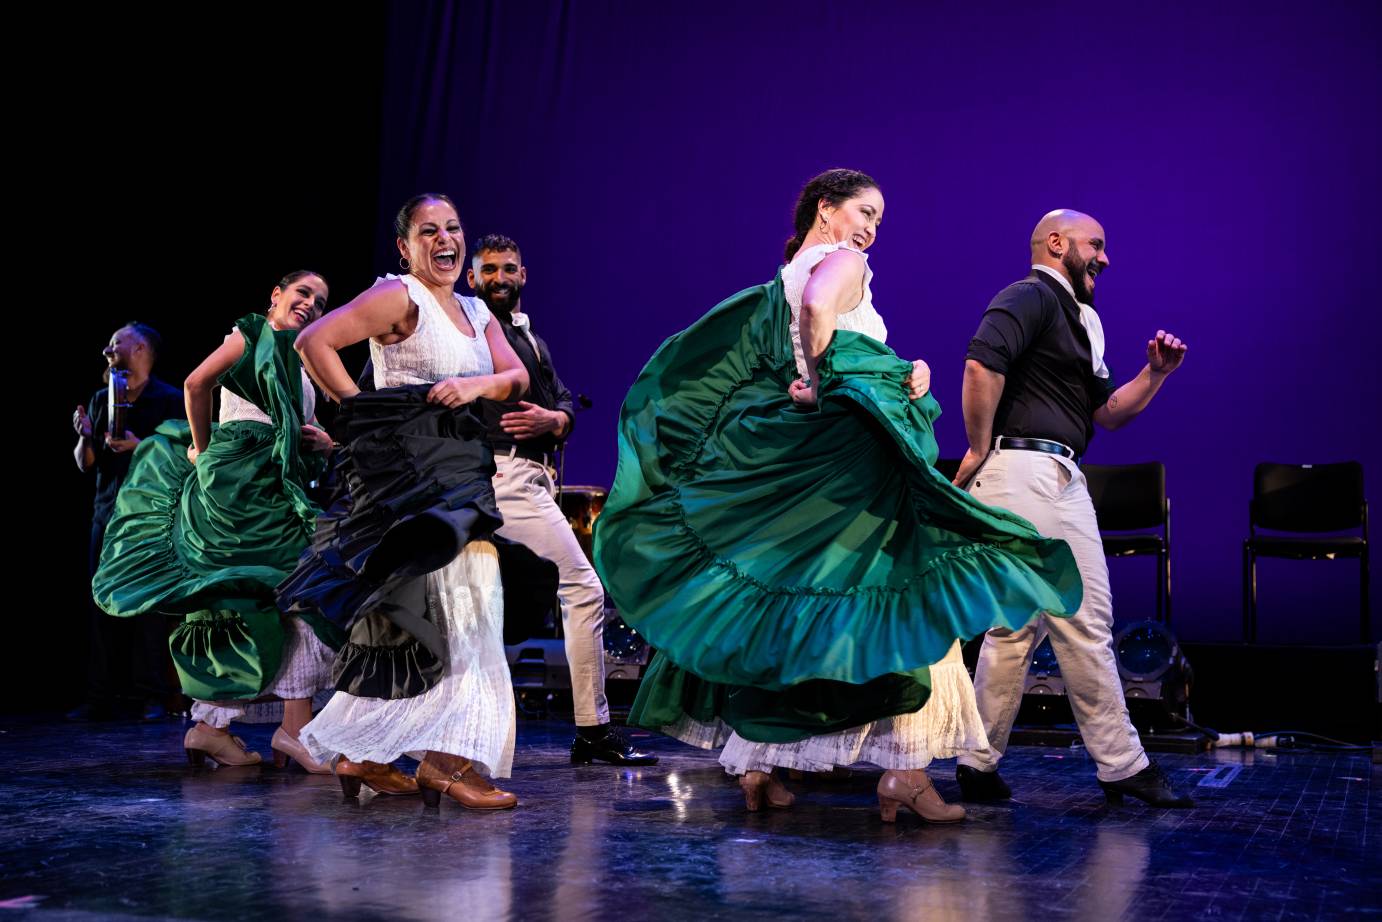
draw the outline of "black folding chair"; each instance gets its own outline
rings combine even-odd
[[[1081,466],[1096,513],[1106,557],[1123,557],[1153,555],[1157,557],[1156,586],[1156,610],[1158,620],[1169,628],[1171,619],[1170,520],[1170,502],[1166,492],[1165,469],[1160,461],[1126,465],[1104,465],[1086,464]]]
[[[1310,560],[1358,559],[1360,564],[1360,638],[1362,643],[1370,643],[1368,525],[1362,465],[1354,461],[1324,465],[1262,463],[1255,467],[1253,497],[1250,503],[1250,535],[1243,546],[1244,639],[1251,643],[1257,639],[1257,596],[1256,563],[1258,557]],[[1311,533],[1307,536],[1259,535],[1258,528],[1279,532]],[[1323,535],[1319,533],[1348,531],[1361,528],[1361,535]]]

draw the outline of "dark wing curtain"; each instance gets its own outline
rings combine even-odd
[[[380,163],[380,225],[388,229],[401,202],[422,191],[444,192],[455,199],[469,240],[496,230],[517,236],[513,222],[537,223],[518,214],[546,216],[540,197],[560,156],[555,129],[565,88],[570,84],[576,3],[571,0],[471,0],[467,2],[427,1],[390,4]],[[380,234],[380,266],[389,266],[397,259],[391,232]]]

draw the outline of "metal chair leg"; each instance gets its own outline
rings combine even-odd
[[[1158,552],[1157,559],[1157,619],[1169,629],[1169,608],[1168,604],[1169,562],[1168,555],[1164,547]]]
[[[1361,643],[1371,643],[1371,622],[1369,572],[1368,548],[1365,547],[1360,557],[1360,629]]]
[[[1172,584],[1171,569],[1170,548],[1168,544],[1164,573],[1165,595],[1165,623],[1168,629],[1170,629],[1172,613]]]
[[[1243,549],[1242,570],[1242,635],[1245,643],[1252,643],[1254,633],[1253,624],[1255,619],[1253,611],[1254,593],[1250,586],[1253,581],[1253,565],[1251,561],[1251,552],[1246,542]]]
[[[1258,630],[1258,602],[1256,572],[1256,553],[1249,551],[1249,558],[1249,642],[1256,643]]]

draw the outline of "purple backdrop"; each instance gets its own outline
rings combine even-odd
[[[1098,284],[1111,368],[1121,381],[1141,368],[1146,338],[1165,327],[1191,343],[1189,358],[1147,413],[1127,430],[1097,436],[1088,458],[1103,463],[1164,460],[1174,506],[1176,628],[1199,641],[1238,637],[1240,550],[1253,465],[1259,461],[1364,461],[1376,499],[1378,373],[1367,312],[1375,274],[1371,223],[1379,205],[1379,18],[1376,4],[1254,5],[1062,12],[962,5],[781,3],[686,12],[655,4],[505,3],[393,5],[384,100],[378,269],[393,264],[387,218],[405,196],[429,188],[454,195],[470,235],[501,230],[519,240],[531,275],[525,302],[568,384],[595,399],[569,451],[568,482],[610,483],[615,465],[615,417],[625,390],[656,346],[730,293],[772,277],[797,189],[827,166],[855,166],[878,178],[888,205],[872,259],[875,295],[898,353],[932,363],[943,456],[964,450],[959,388],[964,349],[990,296],[1026,271],[1028,232],[1044,210],[1067,206],[1093,213],[1107,229],[1112,270]],[[1345,642],[1356,637],[1356,569],[1351,565],[1265,563],[1262,639]],[[1151,562],[1113,563],[1120,620],[1151,613]]]

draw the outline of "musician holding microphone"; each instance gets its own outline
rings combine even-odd
[[[93,574],[99,560],[105,531],[112,514],[119,489],[129,469],[135,446],[167,418],[185,418],[182,391],[151,375],[162,342],[157,332],[145,323],[131,322],[116,330],[103,351],[107,364],[108,386],[97,391],[87,406],[77,406],[71,421],[78,437],[73,456],[81,472],[95,472],[96,484],[89,556],[89,574]],[[168,700],[176,690],[170,679],[166,619],[152,613],[127,621],[109,617],[93,604],[88,607],[90,648],[86,702],[68,714],[70,720],[118,718],[133,705],[143,706],[140,712],[147,720],[162,717]]]

